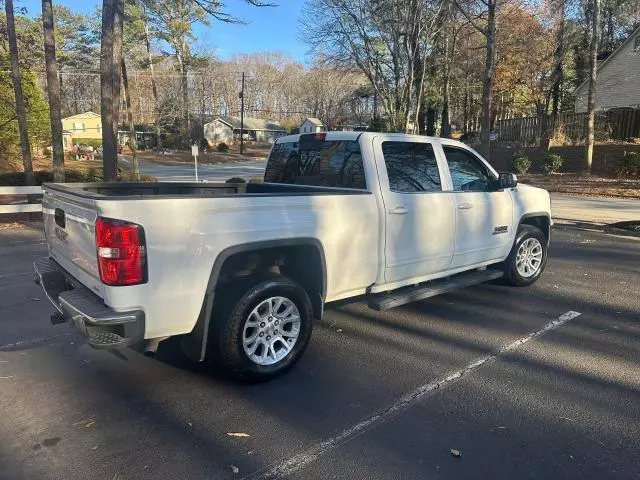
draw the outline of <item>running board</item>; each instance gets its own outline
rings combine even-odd
[[[373,309],[378,311],[382,311],[456,290],[503,277],[504,274],[502,270],[490,269],[482,271],[474,271],[458,274],[454,276],[431,281],[422,285],[402,288],[391,292],[371,295],[368,300],[368,306]]]

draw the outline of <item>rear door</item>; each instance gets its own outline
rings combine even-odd
[[[453,193],[443,191],[442,178],[445,178],[445,168],[438,160],[432,143],[427,138],[399,136],[374,137],[374,149],[385,211],[385,279],[387,283],[398,282],[428,276],[448,269],[454,252],[454,221],[455,217]]]
[[[78,195],[60,192],[44,187],[43,210],[44,227],[50,256],[60,264],[63,268],[80,282],[102,297],[103,287],[99,277],[95,236],[95,223],[97,216],[95,201],[91,199],[86,199]]]
[[[448,144],[443,140],[442,149],[447,162],[455,204],[455,251],[451,268],[459,268],[487,262],[503,260],[510,251],[513,227],[513,207],[511,193],[507,190],[495,190],[497,175],[483,160],[472,151],[456,144]]]

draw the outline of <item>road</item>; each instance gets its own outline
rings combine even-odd
[[[510,288],[497,283],[482,285],[381,313],[368,310],[364,301],[332,305],[316,327],[307,353],[295,369],[282,378],[262,385],[232,384],[210,370],[182,363],[173,353],[172,344],[163,345],[156,361],[127,350],[118,356],[89,349],[69,327],[48,325],[49,304],[31,278],[31,261],[47,253],[38,225],[0,231],[0,479],[267,479],[486,479],[640,479],[640,322],[640,241],[597,232],[555,228],[548,267],[542,279],[531,288]]]
[[[590,223],[598,225],[630,220],[640,220],[640,200],[632,199],[575,196],[552,194],[552,205],[554,220],[560,223]],[[254,177],[262,177],[267,163],[263,160],[214,165],[199,165],[199,178],[211,181],[223,181],[232,177],[239,177],[247,179]],[[191,181],[195,179],[193,165],[163,165],[144,161],[140,161],[140,169],[142,174],[154,176],[160,180],[169,181]],[[125,168],[130,168],[131,160],[125,156],[120,156],[120,165]]]
[[[595,197],[574,196],[554,194],[552,197],[552,209],[554,220],[563,223],[570,223],[581,222],[599,224],[608,224],[623,221],[636,221],[640,220],[640,200],[634,199]]]
[[[233,177],[239,177],[247,179],[254,177],[262,177],[266,164],[266,160],[257,160],[253,161],[248,161],[229,163],[223,163],[214,165],[202,164],[198,165],[198,174],[200,180],[214,181],[224,181]],[[181,164],[165,165],[141,160],[139,166],[141,174],[153,176],[162,181],[195,181],[195,173],[194,164]],[[132,162],[129,156],[119,155],[119,164],[121,168],[132,169]]]

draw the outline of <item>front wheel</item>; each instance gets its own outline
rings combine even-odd
[[[547,239],[541,230],[534,226],[530,225],[521,225],[518,229],[513,247],[505,263],[505,277],[510,284],[516,286],[527,286],[536,282],[542,273],[545,267],[547,259]]]
[[[311,302],[307,293],[300,285],[285,276],[276,275],[250,278],[235,282],[227,286],[218,294],[212,320],[213,330],[210,337],[208,356],[227,373],[236,378],[252,381],[265,381],[282,374],[292,367],[300,359],[311,337],[313,316]]]

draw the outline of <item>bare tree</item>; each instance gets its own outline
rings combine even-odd
[[[148,66],[151,76],[151,81],[153,98],[154,120],[154,127],[156,135],[156,151],[160,151],[160,145],[161,135],[159,118],[160,118],[158,107],[158,95],[154,64],[151,48],[151,40],[149,18],[146,8],[143,4],[144,37],[145,49],[147,54]]]
[[[597,60],[599,41],[600,0],[590,0],[588,6],[590,33],[590,43],[589,47],[590,65],[590,69],[587,110],[588,116],[587,146],[585,160],[585,173],[590,175],[592,166],[594,144],[595,142],[595,121],[596,99]]]
[[[5,5],[7,29],[13,87],[15,98],[15,106],[19,129],[20,139],[23,161],[25,180],[25,185],[35,185],[31,156],[31,150],[27,127],[25,103],[23,94],[19,62],[14,13],[13,0],[5,0]]]
[[[466,3],[461,0],[452,0],[463,15],[472,26],[486,38],[486,51],[484,67],[484,73],[482,81],[482,103],[481,126],[480,138],[481,142],[481,151],[486,158],[490,160],[490,140],[492,105],[492,92],[494,79],[495,61],[496,12],[497,6],[497,0],[481,0],[478,2]]]
[[[63,137],[61,114],[61,97],[56,56],[56,50],[54,26],[54,18],[52,0],[42,0],[42,11],[44,42],[45,62],[51,131],[52,142],[53,172],[55,182],[65,182],[64,158]]]
[[[402,2],[395,0],[313,0],[303,17],[301,35],[302,39],[309,44],[314,52],[323,56],[327,62],[347,69],[355,66],[366,76],[384,106],[391,129],[395,131],[407,131],[410,125],[411,111],[418,108],[419,93],[414,89],[421,59],[437,29],[436,25],[442,3],[437,1],[413,0]]]
[[[122,79],[125,95],[127,119],[129,134],[129,145],[132,152],[133,168],[134,174],[137,180],[140,179],[138,158],[137,155],[137,142],[133,114],[130,90],[129,86],[126,63],[124,57],[121,57],[121,63]]]

